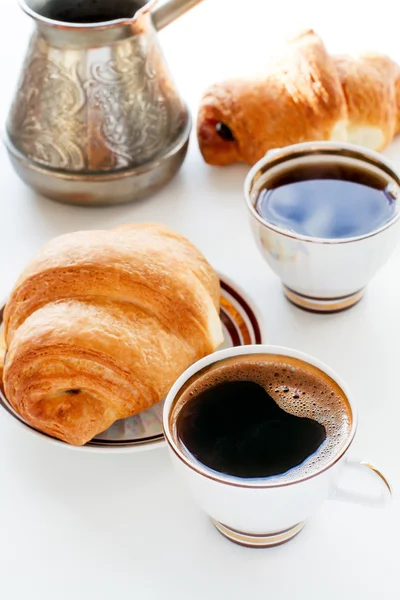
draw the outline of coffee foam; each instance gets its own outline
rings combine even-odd
[[[264,387],[280,408],[293,415],[312,419],[324,426],[326,431],[326,439],[316,452],[299,465],[282,474],[267,478],[269,482],[275,481],[281,483],[309,476],[325,467],[343,451],[350,436],[352,428],[351,409],[344,393],[334,380],[317,368],[303,361],[289,357],[277,355],[250,355],[230,358],[206,368],[191,378],[185,385],[176,401],[172,415],[172,427],[177,441],[176,426],[178,414],[185,403],[202,392],[219,384],[231,381],[251,381]],[[244,403],[243,411],[247,410]]]

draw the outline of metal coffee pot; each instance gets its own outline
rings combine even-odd
[[[180,167],[186,154],[191,125],[190,115],[172,80],[158,41],[157,32],[201,0],[168,0],[161,4],[153,0],[147,3],[139,0],[20,0],[22,9],[35,20],[36,28],[30,44],[20,81],[7,123],[6,144],[14,168],[24,181],[42,195],[70,204],[107,205],[131,201],[157,190],[173,177]]]

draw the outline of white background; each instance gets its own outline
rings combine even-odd
[[[249,550],[233,545],[220,536],[192,501],[175,476],[165,449],[128,456],[96,456],[50,447],[20,431],[0,414],[0,598],[7,600],[49,600],[118,598],[212,600],[251,598],[290,599],[394,599],[400,596],[399,556],[400,502],[396,495],[392,508],[382,511],[328,502],[297,538],[285,546],[268,550]],[[249,230],[242,189],[247,167],[211,168],[203,163],[193,134],[189,155],[178,177],[167,188],[151,198],[134,205],[109,209],[88,209],[62,206],[34,195],[19,180],[10,167],[4,148],[0,148],[0,295],[6,295],[22,268],[42,243],[56,235],[77,229],[100,228],[131,221],[160,220],[188,236],[217,268],[241,284],[256,301],[266,319],[270,343],[291,346],[320,357],[348,381],[359,407],[359,427],[352,454],[375,461],[400,490],[400,353],[400,249],[370,285],[365,299],[351,311],[327,317],[303,313],[284,301],[279,283],[259,256]],[[275,44],[300,27],[316,27],[332,51],[375,50],[387,52],[400,61],[399,24],[392,1],[382,0],[370,4],[356,0],[325,2],[278,0],[208,0],[160,34],[178,86],[195,114],[203,88],[222,77],[247,72],[261,66]],[[4,124],[32,26],[13,0],[0,0],[0,121]],[[400,140],[385,152],[400,167]]]

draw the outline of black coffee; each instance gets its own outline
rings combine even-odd
[[[329,461],[348,437],[351,427],[350,411],[346,398],[336,383],[319,370],[300,361],[286,357],[256,355],[227,360],[205,371],[190,382],[177,402],[177,415],[174,429],[181,448],[196,460],[217,472],[242,478],[289,477],[309,473]]]
[[[66,0],[62,3],[57,0],[46,4],[45,16],[50,19],[68,23],[81,24],[100,23],[125,18],[133,17],[137,10],[146,4],[146,1],[134,0]]]
[[[268,222],[280,228],[303,235],[319,238],[346,238],[355,237],[375,231],[390,221],[396,213],[399,189],[393,182],[389,186],[389,179],[356,166],[349,166],[332,163],[293,167],[275,175],[265,182],[265,188],[260,192],[256,205],[257,212]]]
[[[183,408],[178,421],[178,435],[183,445],[200,461],[216,471],[240,477],[263,477],[280,474],[299,465],[319,448],[326,438],[326,431],[323,425],[312,419],[297,417],[282,410],[264,388],[257,383],[245,381],[232,381],[218,384],[200,393]],[[244,402],[247,410],[243,411]]]
[[[66,23],[81,24],[90,24],[106,22],[116,20],[121,18],[121,15],[117,13],[112,11],[105,13],[95,12],[83,13],[75,13],[68,11],[57,11],[49,16],[50,19]]]

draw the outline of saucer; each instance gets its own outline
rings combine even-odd
[[[163,401],[138,415],[117,421],[108,429],[83,446],[78,447],[69,445],[64,442],[39,431],[26,422],[12,407],[0,390],[0,405],[15,422],[35,435],[46,439],[50,442],[83,451],[114,453],[141,451],[155,448],[165,444],[162,423]],[[219,349],[245,345],[266,343],[264,323],[256,307],[239,286],[224,276],[221,280],[221,304],[220,315],[223,327],[224,341]],[[0,309],[0,329],[2,326],[2,318],[3,310]]]

